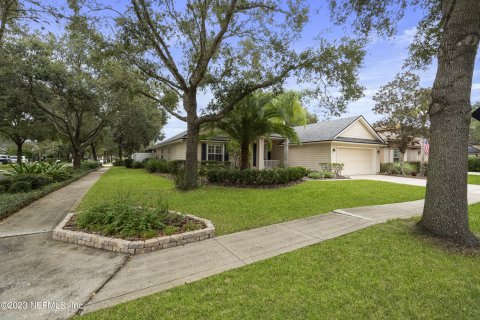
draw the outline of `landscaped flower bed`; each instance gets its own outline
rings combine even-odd
[[[193,242],[199,241],[214,237],[215,230],[212,223],[208,220],[168,210],[165,205],[160,205],[156,208],[145,208],[131,205],[127,200],[103,205],[83,212],[69,214],[53,232],[54,239],[117,252],[135,254],[164,249]]]

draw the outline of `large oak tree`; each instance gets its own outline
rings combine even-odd
[[[467,157],[469,126],[471,119],[471,94],[473,73],[480,35],[480,1],[476,0],[374,0],[370,1],[356,0],[330,0],[333,16],[336,22],[341,23],[352,22],[359,34],[368,35],[373,31],[377,31],[381,34],[390,36],[395,34],[397,22],[403,17],[407,8],[421,9],[425,14],[417,28],[417,34],[411,46],[410,66],[417,67],[429,65],[433,58],[437,58],[437,71],[432,90],[429,112],[431,124],[431,133],[428,177],[425,204],[420,226],[429,232],[452,240],[465,246],[480,246],[480,241],[469,231],[467,192]]]
[[[257,90],[270,87],[279,88],[288,77],[295,77],[298,81],[313,84],[308,92],[317,99],[322,107],[336,112],[344,110],[348,101],[358,99],[362,93],[362,89],[357,83],[357,70],[363,58],[362,42],[344,38],[334,41],[318,38],[308,46],[299,44],[302,31],[310,15],[307,1],[237,0],[188,0],[185,5],[175,1],[131,0],[128,12],[118,20],[121,31],[118,35],[125,54],[144,73],[147,83],[154,84],[154,89],[140,92],[155,100],[170,114],[187,123],[187,142],[185,177],[186,188],[196,188],[197,179],[197,152],[200,126],[209,122],[219,121],[227,115],[237,103]],[[207,104],[199,105],[199,93],[209,93],[212,97]],[[338,95],[329,94],[329,88],[334,88]]]

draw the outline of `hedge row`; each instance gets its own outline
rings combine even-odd
[[[250,185],[262,185],[285,184],[289,182],[299,180],[308,174],[308,170],[302,167],[291,167],[289,168],[284,168],[269,170],[265,169],[261,170],[257,170],[249,169],[241,170],[234,168],[213,168],[207,171],[207,180],[212,183],[226,183]]]
[[[473,157],[469,157],[468,160],[468,171],[473,172],[480,172],[480,158]]]
[[[383,173],[395,175],[400,175],[401,173],[401,165],[398,161],[393,163],[382,163],[380,166],[380,172]],[[415,175],[420,172],[420,162],[404,162],[403,165],[403,170],[404,174],[409,175]],[[424,163],[425,176],[427,173],[427,163]]]
[[[91,171],[83,171],[81,172],[76,172],[67,180],[47,185],[38,189],[32,190],[28,192],[24,192],[11,194],[12,193],[6,193],[0,194],[0,221],[6,218],[12,214],[36,200],[67,185],[88,174]]]
[[[179,169],[183,168],[185,164],[185,160],[174,160],[170,161],[158,159],[149,159],[143,162],[133,162],[130,167],[133,168],[146,168],[149,172],[156,173],[154,172],[163,173],[178,174]],[[218,168],[230,168],[230,162],[206,161],[198,161],[198,170],[199,174],[203,176],[206,175],[208,170]]]

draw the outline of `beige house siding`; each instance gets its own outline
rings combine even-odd
[[[352,138],[365,139],[377,139],[367,128],[360,120],[355,122],[343,131],[339,136],[340,137]]]
[[[179,143],[174,143],[167,146],[166,145],[167,155],[166,159],[169,160],[185,160],[186,150],[186,142],[177,142]]]
[[[311,143],[313,144],[291,145],[289,147],[289,166],[301,166],[313,170],[320,170],[319,163],[324,162],[331,162],[331,150],[330,143]]]

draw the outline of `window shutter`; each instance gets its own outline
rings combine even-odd
[[[257,165],[257,145],[255,142],[253,145],[253,166],[256,167]]]
[[[201,161],[206,161],[207,155],[207,147],[206,143],[202,143],[201,146]]]
[[[225,151],[224,156],[224,161],[229,161],[229,157],[226,143],[224,146],[224,153]]]

